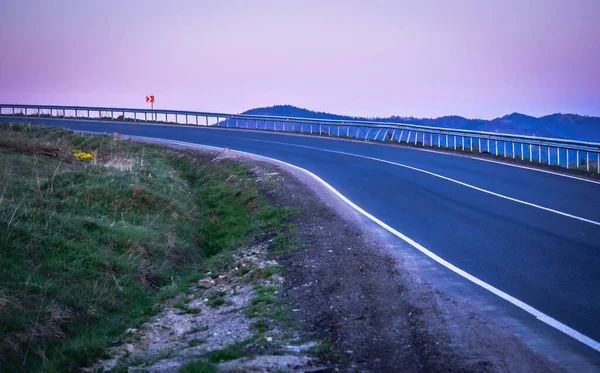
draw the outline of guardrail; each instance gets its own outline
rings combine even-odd
[[[0,104],[0,115],[5,116],[72,118],[94,120],[116,120],[138,122],[197,125],[272,131],[280,131],[374,141],[402,143],[430,148],[450,149],[468,152],[488,153],[500,157],[526,160],[532,162],[582,170],[589,172],[600,173],[600,143],[560,139],[424,126],[408,124],[371,121],[339,120],[204,112],[174,110],[89,107],[37,105]]]

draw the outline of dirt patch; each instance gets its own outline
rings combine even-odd
[[[262,303],[274,304],[276,295],[281,291],[283,279],[274,268],[279,268],[276,261],[267,259],[268,247],[272,246],[272,239],[250,248],[237,251],[234,255],[235,267],[228,272],[217,274],[209,272],[206,277],[198,282],[198,286],[168,302],[157,315],[139,329],[129,329],[117,345],[108,351],[112,358],[101,362],[96,368],[119,371],[123,369],[132,372],[177,372],[181,366],[187,362],[197,360],[209,360],[217,364],[221,372],[263,372],[274,371],[297,372],[318,371],[322,365],[317,358],[306,352],[316,343],[305,340],[293,327],[274,322],[265,308]]]

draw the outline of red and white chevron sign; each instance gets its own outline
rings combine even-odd
[[[145,96],[146,98],[146,103],[154,103],[154,95],[149,95]]]

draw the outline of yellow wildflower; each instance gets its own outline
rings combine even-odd
[[[75,149],[73,149],[73,153],[75,157],[81,160],[86,160],[91,159],[95,156],[91,153],[88,153],[81,150]]]

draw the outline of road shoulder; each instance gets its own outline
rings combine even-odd
[[[412,267],[389,253],[389,248],[370,237],[359,216],[331,198],[330,194],[308,177],[295,170],[257,161],[260,157],[245,156],[239,159],[256,170],[260,169],[275,177],[266,185],[261,186],[275,205],[296,209],[300,212],[291,219],[295,227],[295,240],[303,245],[301,249],[276,256],[283,267],[284,287],[294,318],[304,330],[314,334],[315,338],[329,341],[330,347],[321,356],[328,364],[344,371],[358,371],[387,372],[391,371],[430,372],[467,371],[471,372],[520,371],[561,371],[558,366],[536,353],[512,333],[493,321],[481,318],[476,312],[422,280]]]

